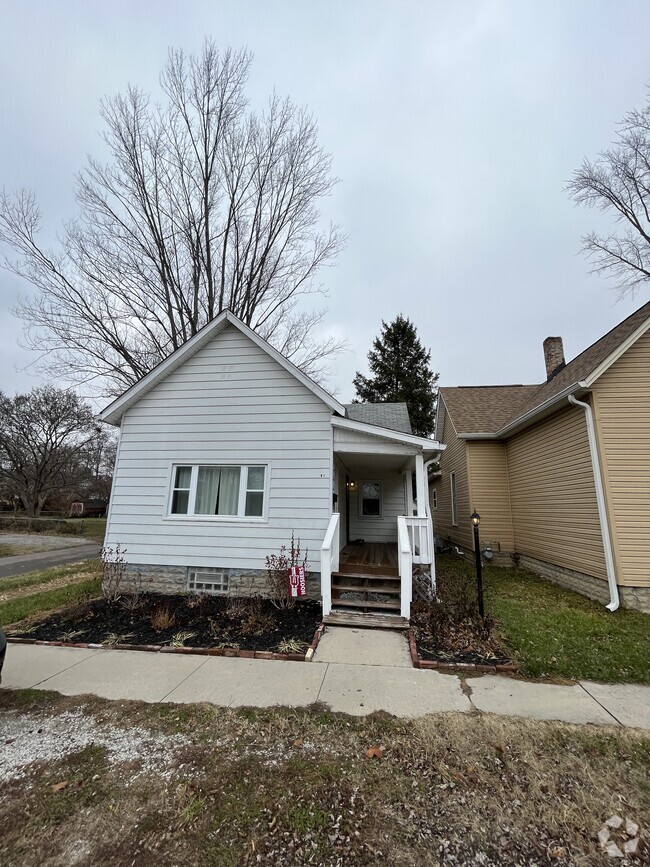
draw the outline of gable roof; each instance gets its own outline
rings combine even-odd
[[[494,433],[508,420],[522,403],[539,388],[534,385],[507,385],[505,386],[488,386],[440,388],[439,392],[445,404],[448,413],[457,432],[469,433]]]
[[[413,433],[406,403],[396,403],[382,402],[380,403],[359,403],[345,404],[348,418],[357,421],[409,434]]]
[[[569,394],[590,388],[597,379],[631,346],[650,328],[650,302],[648,302],[608,332],[571,361],[548,381],[536,385],[440,388],[440,392],[458,435],[498,437],[503,436],[531,421],[565,398]]]
[[[117,426],[126,411],[227,327],[231,325],[236,328],[283,367],[335,412],[345,415],[345,407],[255,332],[228,310],[225,310],[214,319],[203,327],[200,331],[154,368],[144,377],[106,407],[98,416],[103,421]]]

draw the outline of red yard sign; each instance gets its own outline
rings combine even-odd
[[[295,597],[306,595],[306,589],[305,568],[302,566],[294,566],[289,569],[290,596]]]

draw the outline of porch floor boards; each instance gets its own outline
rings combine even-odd
[[[389,576],[394,576],[398,575],[397,543],[379,543],[351,542],[340,551],[339,562],[339,572],[361,572]]]

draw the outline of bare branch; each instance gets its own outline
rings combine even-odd
[[[318,144],[317,124],[305,111],[273,95],[264,114],[250,113],[244,92],[252,59],[248,51],[220,51],[208,40],[197,58],[172,50],[159,80],[168,104],[157,108],[137,87],[103,102],[100,110],[111,161],[105,164],[91,158],[77,179],[78,218],[66,226],[56,251],[46,251],[37,240],[42,216],[31,192],[0,196],[0,238],[15,254],[4,265],[30,282],[38,292],[17,308],[26,325],[25,346],[39,350],[50,373],[78,383],[100,378],[107,394],[116,394],[133,384],[223,310],[228,308],[286,353],[311,375],[323,376],[328,358],[341,349],[337,341],[315,341],[312,331],[321,320],[296,308],[306,296],[324,291],[315,279],[321,267],[333,264],[344,242],[336,227],[320,231],[317,202],[332,192],[331,159]]]
[[[595,161],[585,160],[566,187],[571,197],[578,204],[596,208],[612,215],[621,228],[619,232],[603,237],[591,233],[582,239],[583,250],[593,263],[592,273],[614,276],[620,296],[633,295],[650,279],[650,102],[643,110],[634,110],[628,113],[619,125],[614,146],[600,153]]]

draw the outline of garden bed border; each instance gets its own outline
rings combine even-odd
[[[199,647],[174,647],[166,645],[106,644],[75,642],[53,641],[6,636],[8,643],[99,650],[117,650],[138,651],[156,653],[171,653],[188,655],[192,654],[231,658],[258,659],[301,662],[311,662],[325,627],[322,622],[317,628],[313,638],[305,653],[285,653],[270,651],[242,650],[235,648]]]
[[[512,662],[508,663],[493,663],[495,664],[428,660],[420,658],[418,654],[416,640],[412,630],[408,629],[406,634],[409,646],[412,663],[414,668],[426,670],[461,671],[473,671],[487,673],[514,673],[520,671],[520,666],[516,663]]]

